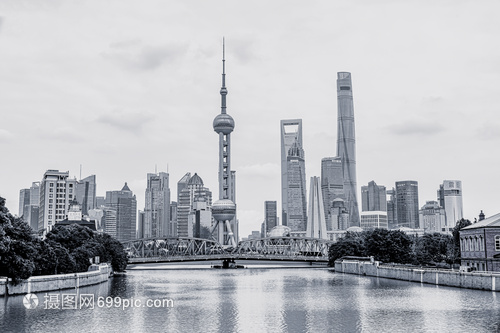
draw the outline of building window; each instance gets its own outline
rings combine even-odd
[[[53,192],[53,188],[51,188],[50,187],[49,192]]]
[[[49,194],[49,198],[53,198],[53,194]]]
[[[54,183],[49,183],[49,187],[54,187]]]
[[[495,238],[495,249],[496,251],[500,251],[500,235],[496,235]]]

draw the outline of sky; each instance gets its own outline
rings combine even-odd
[[[11,212],[18,214],[19,190],[41,180],[47,168],[70,172],[71,177],[83,177],[96,174],[98,195],[104,196],[107,190],[120,190],[126,181],[137,197],[138,209],[143,209],[147,174],[169,169],[172,198],[176,198],[176,184],[186,172],[198,173],[217,200],[218,138],[211,124],[220,110],[222,37],[226,43],[227,111],[236,121],[232,139],[232,169],[236,171],[236,196],[241,238],[259,229],[264,217],[264,200],[277,200],[280,212],[280,119],[303,119],[303,139],[306,161],[306,177],[320,176],[321,158],[336,155],[337,109],[336,84],[337,72],[352,72],[355,119],[358,201],[361,186],[373,181],[390,189],[399,180],[418,180],[420,206],[437,198],[436,191],[445,178],[463,182],[464,216],[472,220],[483,210],[487,217],[499,212],[500,160],[500,56],[498,16],[500,1],[417,1],[260,1],[159,1],[106,0],[102,1],[0,0],[0,14],[0,192]]]

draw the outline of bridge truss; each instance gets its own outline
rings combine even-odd
[[[214,240],[183,237],[167,237],[163,238],[151,238],[125,242],[123,244],[131,263],[168,262],[213,260],[232,259],[255,260],[312,261],[328,261],[328,248],[333,241],[312,238],[294,237],[274,237],[248,240],[239,242],[236,248],[224,246]]]

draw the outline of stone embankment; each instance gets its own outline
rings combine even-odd
[[[354,274],[416,282],[438,285],[464,288],[496,291],[500,291],[500,273],[490,272],[463,272],[447,270],[429,269],[401,266],[383,265],[378,262],[363,261],[357,260],[348,260],[344,259],[335,261],[335,272]]]
[[[4,277],[0,277],[0,296],[10,295],[25,294],[37,292],[50,291],[74,288],[97,284],[107,281],[112,272],[111,266],[107,264],[91,265],[91,271],[79,273],[53,275],[37,276],[33,276],[17,285],[13,285],[10,280]]]

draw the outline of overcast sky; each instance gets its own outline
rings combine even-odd
[[[303,137],[306,160],[306,177],[320,176],[320,158],[336,155],[337,117],[336,77],[339,71],[352,72],[356,134],[358,199],[361,186],[372,180],[391,189],[398,180],[416,180],[419,184],[419,206],[436,199],[436,191],[444,179],[463,180],[464,216],[472,220],[483,209],[487,217],[500,211],[500,153],[500,90],[499,1],[210,1],[86,1],[0,0],[0,146],[1,152],[0,191],[12,213],[18,213],[19,190],[39,181],[47,169],[66,171],[78,178],[81,163],[83,177],[96,174],[98,196],[109,190],[119,190],[126,181],[137,197],[139,209],[143,209],[147,173],[169,169],[172,198],[176,198],[176,182],[187,172],[198,173],[217,198],[218,138],[212,127],[213,118],[220,112],[222,37],[226,38],[226,64],[229,113],[237,123],[232,136],[232,167],[237,173],[237,201],[241,238],[259,229],[264,217],[264,200],[276,200],[280,206],[280,119],[303,118]]]

